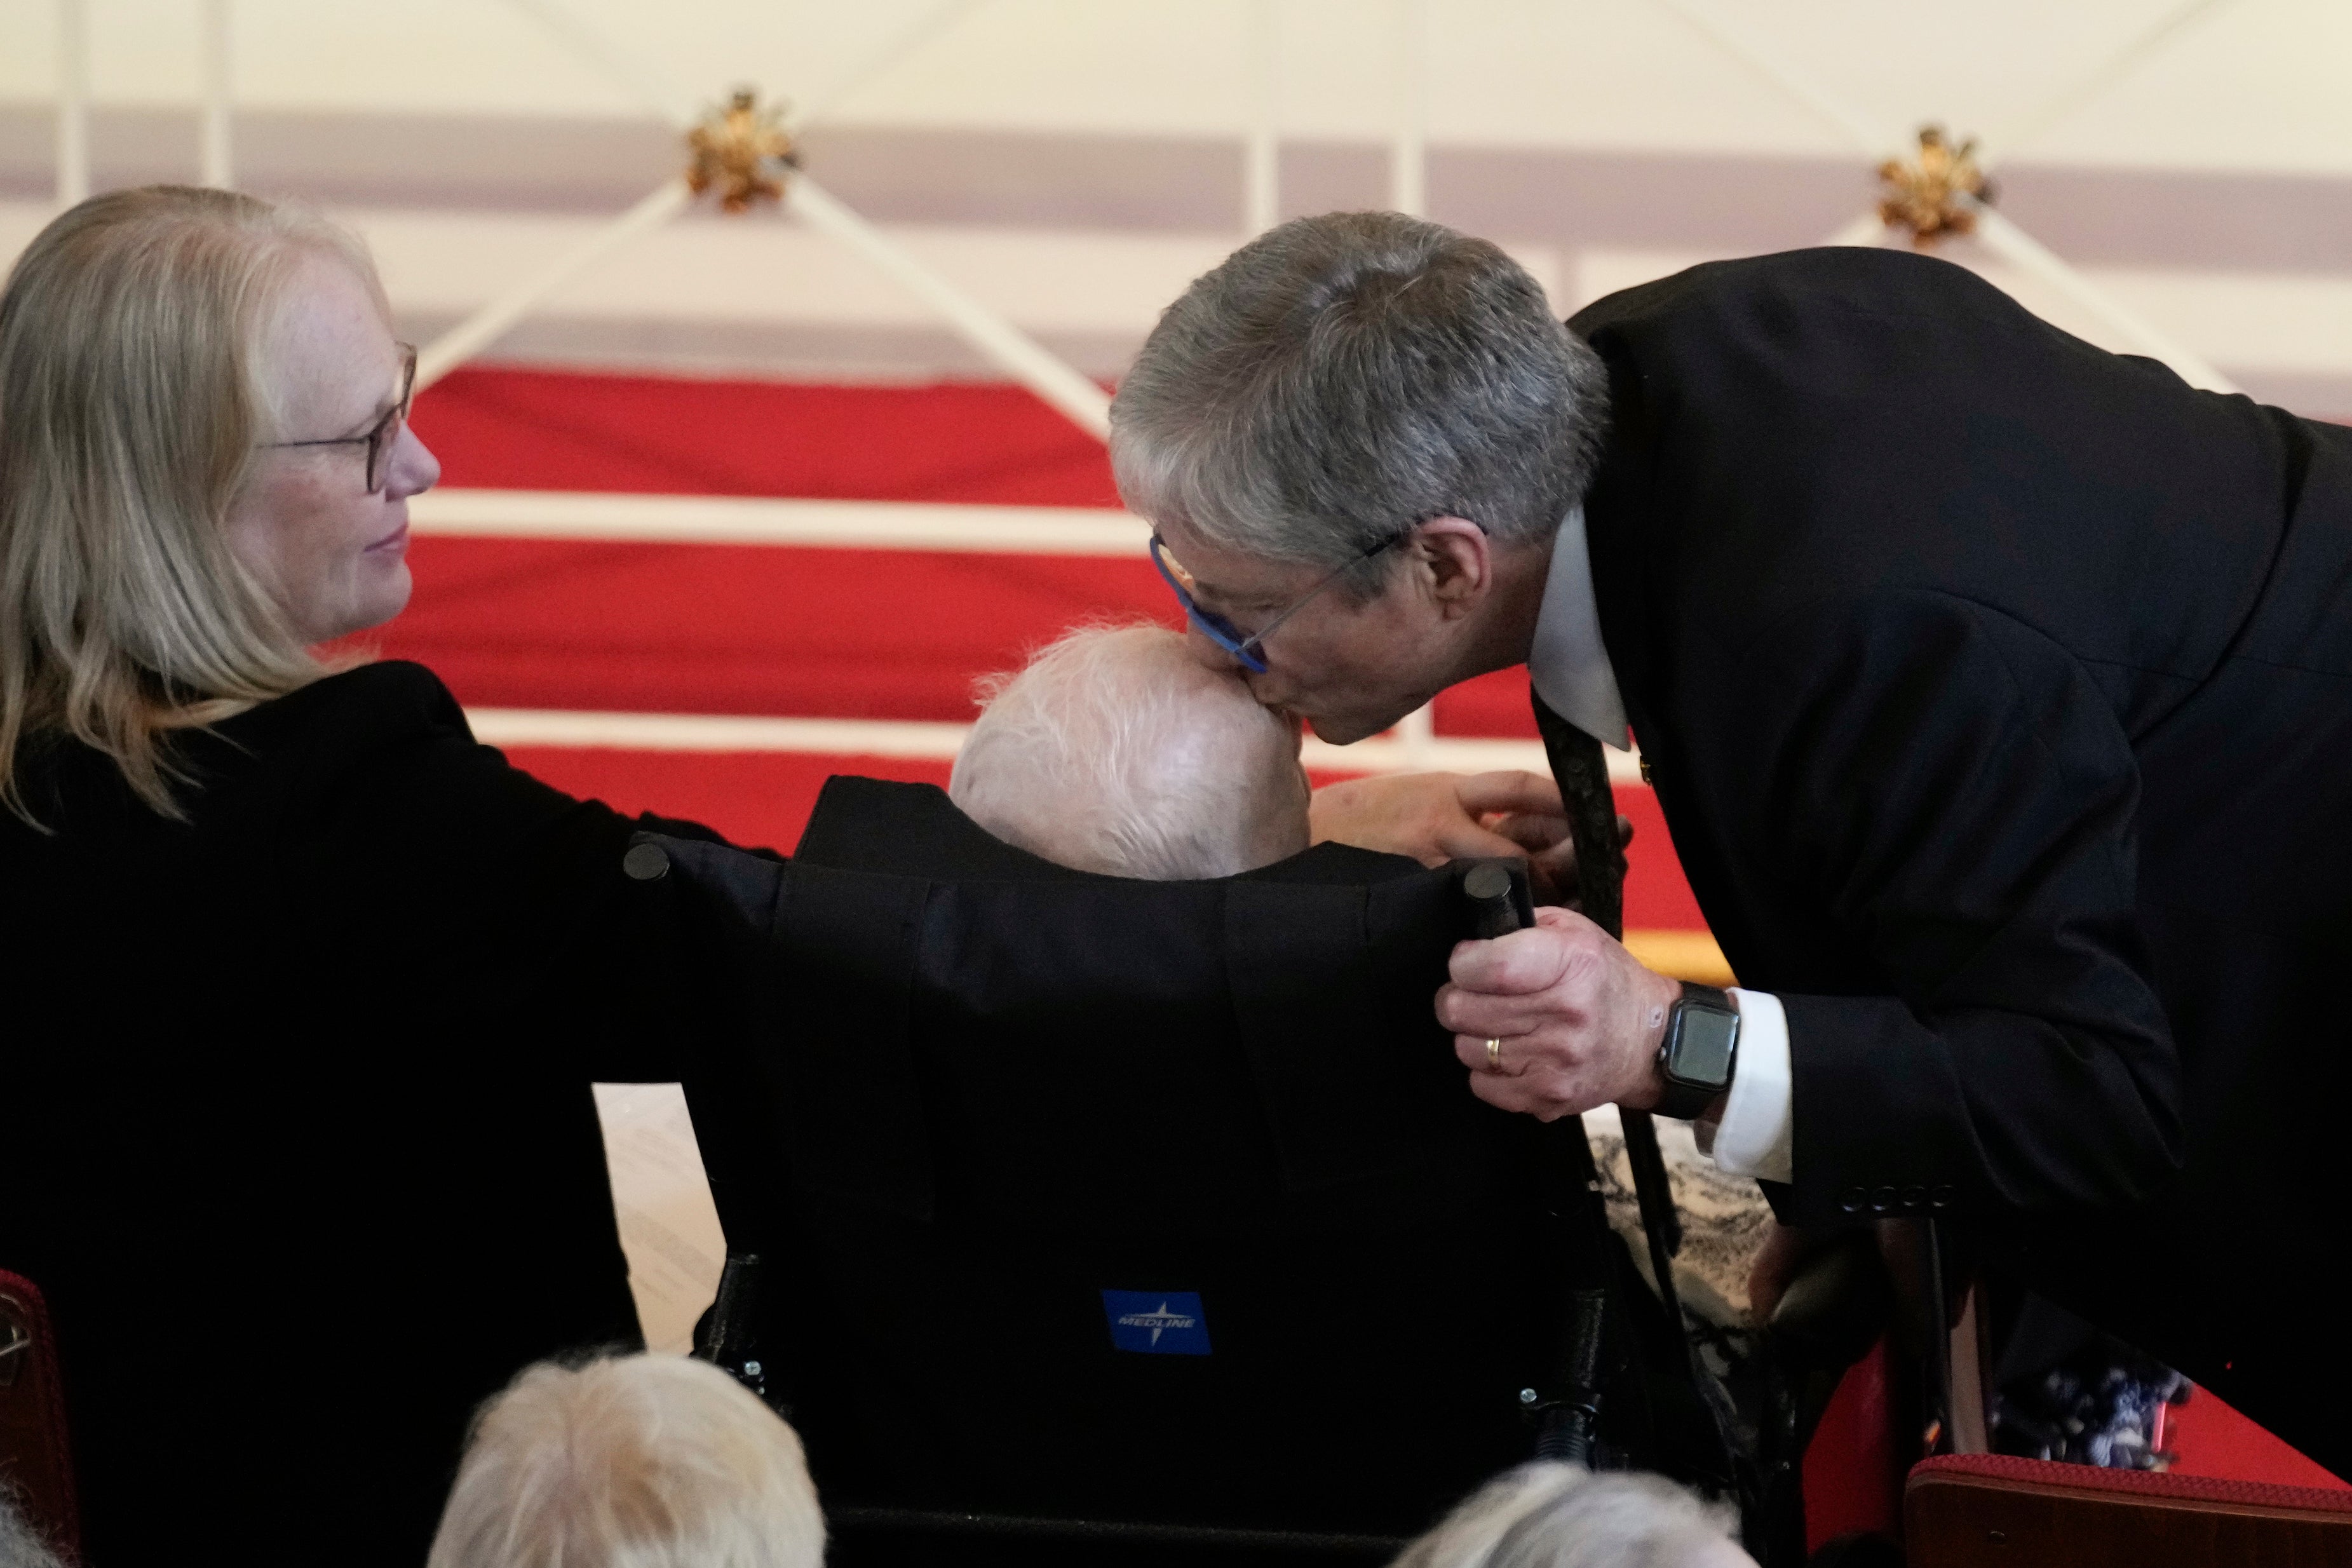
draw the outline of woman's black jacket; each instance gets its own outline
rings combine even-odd
[[[47,833],[0,814],[0,1264],[42,1287],[56,1316],[91,1561],[102,1568],[192,1561],[420,1563],[474,1406],[533,1358],[635,1337],[590,1089],[594,1080],[677,1080],[730,989],[678,915],[619,868],[635,826],[709,837],[692,825],[626,817],[540,784],[473,739],[452,695],[424,668],[383,662],[331,677],[181,742],[185,823],[158,816],[93,751],[56,743],[27,759],[28,796]]]

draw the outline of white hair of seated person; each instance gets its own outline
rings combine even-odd
[[[825,1528],[799,1440],[791,1427],[728,1373],[707,1363],[671,1355],[642,1354],[595,1360],[575,1368],[546,1363],[530,1366],[480,1411],[428,1557],[427,1568],[821,1568]]]
[[[1299,763],[1297,724],[1258,705],[1240,678],[1207,669],[1188,654],[1181,635],[1160,626],[1080,627],[1044,649],[1020,672],[982,682],[982,711],[955,762],[949,794],[956,805],[993,836],[1062,865],[1106,874],[1160,880],[1220,878],[1273,863],[1307,847],[1309,787]]]
[[[1664,1477],[1636,1472],[1591,1472],[1573,1465],[1538,1461],[1508,1472],[1480,1490],[1397,1558],[1391,1568],[1754,1568],[1753,1562],[1736,1542],[1737,1515],[1727,1507],[1707,1503]]]
[[[0,1476],[0,1568],[66,1568],[64,1563],[17,1510],[5,1478]]]

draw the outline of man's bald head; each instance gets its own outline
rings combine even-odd
[[[1286,858],[1308,847],[1308,784],[1298,764],[1298,727],[1258,704],[1235,675],[1208,669],[1188,655],[1181,635],[1163,626],[1132,626],[1074,630],[1044,650],[1020,673],[983,683],[982,715],[954,763],[950,797],[991,834],[1052,861],[1081,869],[1149,879],[1193,879],[1232,875]]]

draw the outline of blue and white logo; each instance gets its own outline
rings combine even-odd
[[[1139,1291],[1103,1289],[1101,1294],[1115,1351],[1156,1354],[1208,1355],[1211,1348],[1199,1293],[1188,1291]]]

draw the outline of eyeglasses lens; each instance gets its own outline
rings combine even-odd
[[[1177,595],[1185,614],[1229,652],[1239,653],[1246,638],[1233,624],[1220,615],[1199,605],[1193,596],[1194,578],[1155,535],[1150,547],[1157,565]]]
[[[1250,638],[1223,616],[1197,604],[1192,592],[1194,579],[1155,533],[1149,547],[1155,565],[1175,594],[1190,622],[1253,672],[1265,673],[1268,667]]]

